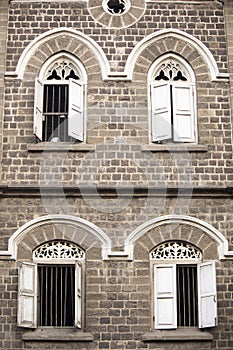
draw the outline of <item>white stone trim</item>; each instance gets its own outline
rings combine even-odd
[[[125,250],[128,254],[129,257],[132,261],[133,257],[133,249],[135,241],[137,240],[152,229],[160,226],[174,224],[183,224],[198,228],[204,232],[218,244],[218,251],[220,260],[226,258],[233,258],[233,251],[228,251],[228,242],[226,238],[215,228],[202,220],[193,217],[173,214],[174,215],[168,215],[159,217],[151,220],[143,224],[138,227],[126,238],[125,243]]]
[[[105,260],[109,254],[111,250],[111,242],[108,236],[99,228],[95,225],[88,221],[81,218],[68,215],[61,215],[55,214],[57,215],[48,215],[37,218],[30,221],[25,224],[21,227],[9,238],[8,245],[8,251],[0,251],[0,256],[7,256],[12,259],[16,260],[17,256],[17,249],[19,244],[24,237],[32,230],[36,228],[50,223],[55,224],[63,224],[72,225],[77,228],[81,228],[84,229],[94,236],[101,242],[102,248],[102,256]]]
[[[224,79],[229,78],[229,74],[220,74],[217,64],[212,54],[208,48],[198,39],[191,35],[183,31],[176,29],[165,29],[153,33],[147,36],[138,43],[131,52],[127,60],[125,69],[125,73],[127,72],[128,78],[132,79],[135,64],[139,56],[144,49],[152,43],[161,40],[171,37],[181,40],[191,45],[200,55],[205,61],[210,73],[212,80],[219,79]]]
[[[229,79],[229,74],[220,73],[216,62],[210,50],[199,40],[193,36],[187,33],[177,29],[166,29],[155,32],[147,36],[139,42],[138,42],[129,55],[123,72],[110,71],[110,67],[109,62],[102,48],[91,38],[81,32],[78,31],[71,28],[56,28],[42,34],[35,38],[24,50],[20,57],[15,71],[9,72],[5,72],[5,76],[8,77],[22,79],[23,77],[26,66],[30,58],[39,47],[41,45],[51,38],[54,39],[58,36],[65,35],[69,35],[87,46],[93,53],[99,62],[103,80],[122,80],[131,81],[133,77],[134,68],[137,60],[142,51],[153,42],[170,37],[176,38],[189,44],[196,49],[204,60],[210,72],[211,78],[214,81],[224,80]]]
[[[14,72],[6,72],[6,76],[13,75],[18,77],[16,78],[22,79],[25,71],[26,66],[29,60],[34,53],[39,47],[50,39],[54,39],[59,36],[68,35],[74,38],[88,47],[93,53],[93,54],[97,59],[100,65],[101,70],[103,79],[107,79],[106,78],[110,72],[109,63],[103,51],[97,43],[91,38],[81,32],[78,31],[71,28],[57,28],[45,32],[34,39],[24,50],[21,55],[17,64],[16,71]]]

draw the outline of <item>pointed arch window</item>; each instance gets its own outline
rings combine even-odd
[[[179,327],[195,327],[204,328],[216,326],[217,320],[216,283],[215,263],[211,261],[206,262],[202,262],[202,253],[198,248],[188,242],[178,241],[170,241],[160,244],[151,251],[150,256],[153,265],[154,287],[154,329],[175,329]]]
[[[190,66],[184,60],[173,55],[169,55],[168,57],[159,59],[152,67],[152,77],[150,86],[151,108],[151,126],[152,142],[156,142],[160,143],[167,142],[184,142],[193,143],[197,142],[196,108],[196,93],[195,76]]]
[[[51,241],[39,246],[33,253],[33,262],[21,262],[19,269],[19,290],[18,325],[22,327],[37,328],[38,326],[43,327],[73,327],[82,328],[82,308],[83,290],[82,275],[83,265],[85,258],[85,252],[78,246],[70,242],[62,241]]]
[[[35,85],[34,123],[34,133],[39,141],[67,142],[84,141],[85,137],[84,104],[84,89],[86,77],[84,69],[79,61],[75,61],[70,55],[65,56],[59,56],[48,61],[42,69],[40,75],[36,80]]]

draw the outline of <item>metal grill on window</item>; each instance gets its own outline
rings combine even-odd
[[[197,285],[197,266],[191,266],[178,265],[177,268],[177,325],[181,327],[190,327],[198,325],[198,308]]]
[[[64,265],[58,266],[51,265],[49,266],[38,266],[39,288],[39,294],[40,298],[39,302],[40,306],[39,321],[40,326],[44,326],[65,327],[74,326],[75,305],[75,268],[73,264],[68,266]]]
[[[165,260],[169,259],[193,260],[197,260],[201,261],[202,257],[201,251],[193,245],[189,243],[181,241],[169,241],[161,244],[156,247],[155,248],[150,254],[151,259],[165,259]]]

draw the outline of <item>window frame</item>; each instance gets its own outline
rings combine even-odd
[[[86,96],[87,74],[81,62],[77,58],[70,54],[66,53],[58,53],[47,60],[41,68],[38,77],[35,78],[34,110],[33,127],[33,132],[36,137],[38,142],[52,142],[50,141],[44,141],[43,138],[43,107],[43,103],[44,85],[68,85],[69,96],[68,99],[68,136],[72,137],[74,141],[86,142]],[[57,61],[61,61],[62,60],[66,60],[73,64],[76,68],[79,74],[80,80],[70,79],[66,81],[60,80],[46,80],[46,75],[50,67]],[[80,89],[80,94],[81,98],[79,99],[78,103],[74,103],[74,101],[70,102],[71,98],[76,94],[72,94],[72,82],[74,81],[78,82]],[[75,125],[74,121],[74,109],[76,113],[76,116],[81,122]],[[64,143],[63,141],[60,142]]]
[[[215,261],[209,261],[201,262],[190,260],[181,260],[177,259],[171,260],[156,259],[151,261],[152,267],[152,279],[153,291],[152,295],[153,315],[153,330],[178,330],[182,328],[188,329],[197,328],[202,329],[211,327],[215,327],[217,324],[217,295],[216,272]],[[176,273],[177,265],[197,265],[197,278],[198,284],[197,288],[198,294],[198,327],[193,327],[189,326],[183,327],[177,327],[177,298],[176,294],[177,292],[177,288]],[[156,268],[169,268],[169,267],[173,269],[174,287],[174,293],[175,297],[174,306],[173,312],[174,312],[173,322],[169,324],[163,326],[159,325],[157,312],[156,305],[157,300],[156,297],[156,271],[155,273]],[[214,317],[214,322],[212,319],[212,323],[203,320],[203,308],[201,308],[201,301],[202,297],[201,290],[201,268],[207,266],[212,266],[211,275],[214,296],[209,292],[203,293],[203,298],[213,298],[212,307],[213,305],[212,314]]]
[[[85,252],[79,247],[84,255],[82,258],[58,259],[45,259],[33,257],[33,261],[20,261],[19,268],[19,276],[18,299],[17,322],[20,327],[30,328],[34,329],[39,328],[47,329],[50,328],[57,329],[75,328],[83,330],[84,326],[84,315],[85,283]],[[38,296],[39,298],[38,267],[42,265],[48,266],[51,265],[74,265],[75,271],[75,290],[74,301],[75,305],[74,326],[63,327],[47,326],[42,326],[38,325],[39,315],[39,303]]]
[[[197,110],[197,97],[196,80],[194,72],[192,68],[186,60],[179,56],[173,53],[169,53],[158,58],[152,65],[149,70],[148,75],[148,99],[149,137],[149,142],[155,144],[167,143],[174,144],[198,144],[198,133]],[[171,89],[173,89],[173,96],[175,96],[174,90],[182,86],[190,88],[190,128],[189,135],[183,135],[180,138],[178,133],[173,137],[175,127],[178,128],[178,117],[175,118],[175,123],[173,120],[173,125],[171,125],[169,135],[162,136],[164,130],[162,129],[161,137],[159,137],[159,131],[158,134],[156,129],[155,110],[155,102],[153,97],[154,93],[154,88],[160,85],[159,83],[168,87],[169,91],[169,101],[171,98]],[[156,74],[157,74],[162,63],[169,60],[179,64],[187,73],[190,79],[186,82],[178,82],[170,81],[167,83],[163,79],[156,83],[155,78]],[[170,113],[166,118],[169,121],[171,121],[171,111],[174,107],[174,101],[172,102],[170,101],[170,105],[167,105],[168,113]],[[187,115],[187,111],[179,115],[182,116]],[[174,112],[173,115],[174,118]]]

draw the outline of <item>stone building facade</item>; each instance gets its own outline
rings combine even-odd
[[[0,348],[5,350],[28,349],[160,349],[233,349],[233,245],[232,188],[233,174],[232,151],[233,67],[233,4],[231,0],[74,0],[70,0],[0,0],[0,165],[1,173],[0,196]]]

